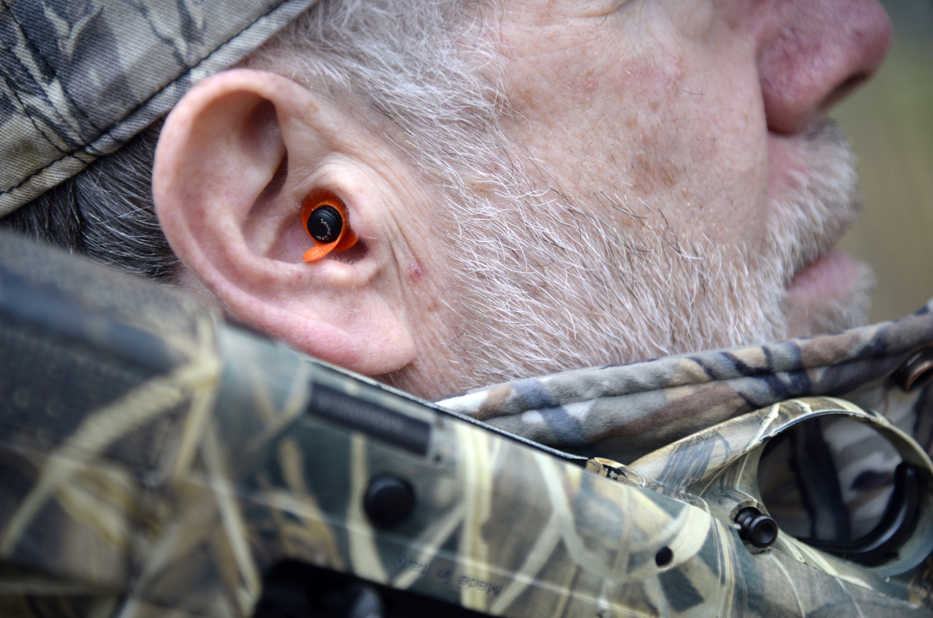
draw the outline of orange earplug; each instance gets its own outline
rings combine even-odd
[[[346,223],[347,218],[345,207],[338,200],[322,199],[307,199],[302,206],[301,219],[305,230],[314,242],[314,246],[304,253],[303,258],[305,262],[314,262],[324,257],[335,250],[344,250],[353,247],[359,239]]]

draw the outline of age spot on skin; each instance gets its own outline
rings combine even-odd
[[[655,159],[649,156],[640,155],[633,158],[630,168],[632,179],[631,189],[643,195],[648,195],[660,188],[670,189],[676,185],[679,178],[682,174],[682,170],[672,163]]]
[[[596,92],[599,86],[599,80],[594,69],[589,69],[583,74],[581,86],[581,90],[583,93],[588,95]]]
[[[633,157],[630,164],[630,172],[632,181],[631,189],[643,195],[648,195],[658,190],[671,189],[678,184],[685,171],[682,167],[660,154],[671,151],[662,142],[668,138],[658,136],[662,131],[661,126],[642,132],[639,141],[641,148],[641,153]]]

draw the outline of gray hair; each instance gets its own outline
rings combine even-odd
[[[446,184],[463,184],[452,179],[451,158],[471,152],[473,161],[481,161],[488,149],[477,146],[475,136],[493,121],[499,95],[480,74],[492,55],[483,50],[481,3],[452,0],[326,0],[313,7],[244,61],[244,65],[278,72],[336,98],[352,100],[360,107],[376,110],[387,122],[393,139],[411,152],[417,152],[422,171]],[[161,124],[157,122],[117,152],[96,162],[83,172],[56,187],[0,221],[1,224],[140,275],[170,282],[178,272],[178,261],[162,233],[153,210],[150,185],[153,159]]]

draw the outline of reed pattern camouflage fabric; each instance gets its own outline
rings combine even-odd
[[[791,398],[819,395],[837,395],[878,413],[913,438],[928,452],[933,452],[933,313],[933,301],[914,314],[894,321],[838,333],[763,346],[713,351],[660,359],[630,365],[578,370],[495,386],[440,402],[444,407],[472,416],[508,431],[562,449],[630,463],[666,445],[742,415]],[[876,432],[856,424],[826,420],[790,431],[774,448],[760,489],[773,513],[780,514],[782,528],[802,537],[852,539],[868,532],[881,518],[893,489],[895,469],[901,457]]]
[[[549,376],[506,383],[442,401],[443,406],[542,443],[577,452],[601,455],[627,462],[678,439],[734,417],[791,398],[816,395],[838,395],[882,414],[928,449],[933,448],[933,391],[928,383],[933,371],[923,358],[933,358],[933,300],[917,312],[901,319],[838,333],[760,346],[704,352],[631,364],[570,371]],[[914,359],[916,375],[894,374]],[[910,382],[908,391],[901,386],[904,380]]]
[[[818,396],[784,401],[717,422],[626,465],[604,460],[583,460],[518,440],[219,321],[215,314],[181,293],[109,271],[73,255],[41,249],[19,237],[0,234],[0,458],[0,616],[217,617],[335,615],[296,603],[327,599],[336,576],[447,604],[432,611],[400,611],[389,616],[456,615],[455,609],[515,617],[744,616],[928,616],[932,614],[933,466],[923,447],[880,414],[839,399]],[[885,435],[922,484],[911,525],[898,526],[889,553],[876,565],[829,553],[782,530],[768,547],[755,547],[745,537],[736,513],[761,505],[759,471],[772,441],[809,421],[837,417],[863,424]],[[373,497],[383,479],[410,489],[407,512]],[[705,398],[688,409],[702,415]]]
[[[0,217],[84,169],[99,156],[110,154],[172,108],[193,82],[232,65],[271,36],[316,0],[186,0],[155,2],[143,0],[2,0],[0,7],[0,135]]]

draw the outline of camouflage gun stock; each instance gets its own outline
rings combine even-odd
[[[487,615],[530,616],[930,615],[926,558],[933,547],[929,460],[915,442],[873,414],[832,398],[792,401],[730,421],[627,465],[565,454],[503,434],[229,325],[185,296],[7,235],[0,245],[0,298],[2,355],[0,421],[0,616],[350,616]],[[777,530],[756,489],[758,461],[769,438],[808,418],[841,414],[878,428],[899,451],[909,472],[884,530],[851,553],[833,547],[824,552]]]

